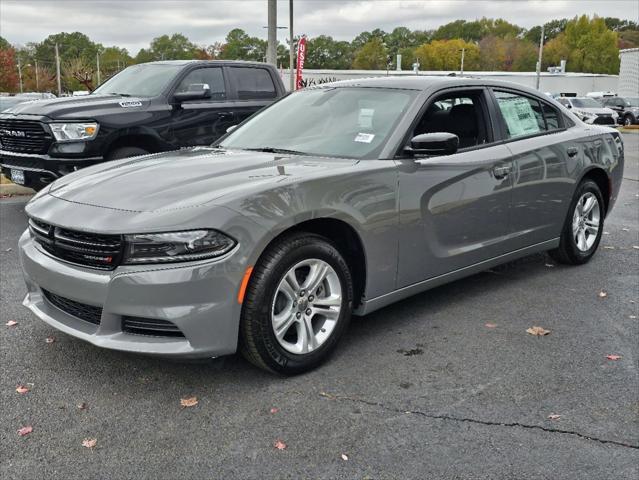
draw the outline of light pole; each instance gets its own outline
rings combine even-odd
[[[277,66],[277,0],[268,0],[268,40],[266,56],[267,63]]]
[[[36,89],[39,93],[39,76],[38,67],[38,63],[37,59],[34,59],[35,67],[35,73],[36,85]]]
[[[19,76],[19,85],[20,93],[23,93],[23,84],[22,69],[26,67],[30,67],[31,65],[30,64],[22,65],[20,56],[18,54],[18,65],[17,65]]]
[[[289,0],[289,36],[290,40],[289,47],[290,86],[291,93],[294,89],[295,84],[294,75],[294,58],[295,60],[294,51],[294,45],[293,22],[293,0]]]
[[[538,60],[536,68],[536,89],[539,90],[540,84],[540,78],[542,61],[545,30],[545,25],[542,24],[541,29],[540,41],[539,48]]]
[[[461,51],[461,59],[460,72],[460,76],[463,76],[464,72],[464,66],[465,52],[465,48],[463,48],[459,51]]]

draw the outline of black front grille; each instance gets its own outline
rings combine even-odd
[[[29,120],[7,119],[0,119],[0,141],[4,150],[15,152],[38,154],[43,154],[47,152],[52,140],[51,135],[46,132],[41,122]]]
[[[102,312],[102,308],[89,305],[71,300],[43,289],[43,293],[46,299],[54,306],[66,313],[77,318],[96,325],[100,324]]]
[[[611,115],[600,115],[594,120],[593,124],[605,125],[613,125],[616,123]]]
[[[42,160],[26,157],[0,156],[0,163],[5,166],[10,168],[15,167],[29,169],[36,169],[40,170],[44,169],[44,161]]]
[[[179,337],[184,337],[183,333],[172,322],[160,319],[151,319],[139,317],[123,316],[122,319],[122,330],[125,332],[134,334],[154,336]]]
[[[34,219],[29,219],[29,228],[34,239],[48,252],[52,255],[63,260],[76,264],[104,270],[113,270],[119,263],[122,257],[123,241],[121,235],[107,235],[76,231],[53,226],[44,222]]]

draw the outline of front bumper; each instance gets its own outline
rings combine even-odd
[[[7,178],[8,178],[11,169],[24,171],[25,183],[28,186],[36,185],[43,186],[66,174],[81,168],[105,161],[102,156],[98,156],[83,158],[66,158],[52,157],[47,154],[34,154],[20,153],[3,150],[0,150],[0,167]]]
[[[121,351],[180,358],[209,358],[236,352],[241,307],[236,300],[238,286],[237,277],[241,278],[241,272],[230,272],[227,263],[235,251],[220,259],[213,261],[157,266],[119,267],[112,271],[100,271],[65,263],[50,256],[40,248],[26,231],[19,240],[20,256],[28,291],[23,304],[42,320],[57,329],[98,346]],[[176,326],[183,336],[176,337],[154,336],[129,333],[123,330],[124,317],[133,317],[170,322]],[[45,295],[43,290],[76,302],[101,309],[98,325],[79,318],[55,306]]]

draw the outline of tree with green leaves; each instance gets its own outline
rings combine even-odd
[[[450,70],[455,71],[460,70],[462,50],[464,48],[464,69],[469,71],[474,70],[478,70],[480,66],[480,51],[477,44],[465,41],[461,39],[453,39],[449,40],[434,40],[415,49],[414,55],[419,61],[421,70]]]
[[[387,68],[387,50],[381,38],[377,36],[374,36],[358,50],[355,54],[353,65],[354,69],[371,70],[382,70]]]
[[[154,38],[150,45],[150,52],[155,60],[185,60],[195,58],[198,47],[185,36],[180,33],[175,33],[170,36],[164,35]]]
[[[480,62],[482,70],[509,71],[531,71],[535,69],[537,58],[537,49],[534,44],[526,40],[514,37],[503,38],[495,36],[486,36],[479,42],[480,54]]]
[[[256,37],[250,37],[243,29],[237,28],[232,30],[227,34],[225,43],[222,48],[220,58],[231,60],[241,60],[264,61],[266,55],[267,41]]]
[[[305,62],[305,68],[312,69],[349,69],[353,61],[353,51],[349,42],[345,41],[336,41],[331,36],[322,35],[307,39],[307,50]]]

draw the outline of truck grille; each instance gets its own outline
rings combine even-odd
[[[43,289],[42,291],[46,299],[55,307],[70,315],[93,324],[100,325],[102,312],[102,308],[89,305],[65,298]]]
[[[52,140],[52,138],[45,130],[41,122],[29,120],[5,119],[0,119],[0,141],[4,150],[15,152],[37,154],[43,154],[47,152]]]
[[[53,256],[72,263],[93,268],[105,270],[113,270],[119,263],[122,257],[123,241],[121,235],[107,235],[76,231],[54,226],[32,218],[29,221],[29,229],[34,238],[43,248]]]

